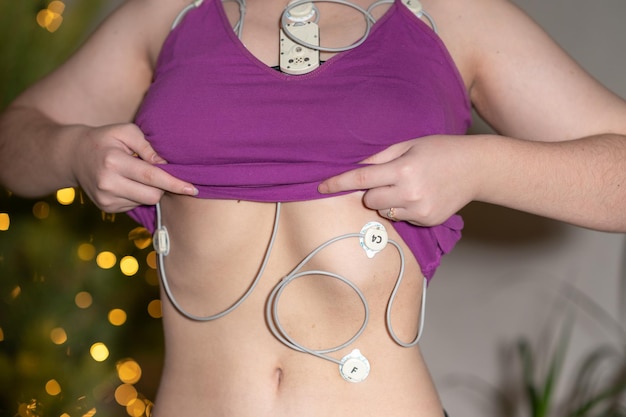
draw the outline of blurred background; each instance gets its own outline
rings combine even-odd
[[[452,254],[448,255],[428,291],[426,331],[421,345],[450,416],[625,416],[623,396],[626,386],[626,241],[624,235],[596,232],[484,204],[472,204],[462,211],[466,221],[465,237]],[[76,189],[64,189],[44,199],[25,201],[0,188],[0,417],[73,416],[149,416],[160,372],[162,347],[158,282],[149,234],[124,215],[103,215]],[[28,85],[62,62],[120,0],[0,0],[0,109]],[[588,70],[619,95],[626,97],[626,25],[626,3],[622,0],[598,0],[592,4],[579,0],[516,0],[517,4],[530,14]],[[489,128],[476,118],[473,132],[489,132]]]
[[[66,189],[39,201],[21,199],[0,188],[0,416],[138,416],[149,415],[160,372],[162,353],[162,338],[158,282],[149,234],[124,215],[103,215],[76,189]],[[72,52],[119,1],[87,0],[44,1],[34,0],[0,0],[0,108],[4,107],[23,89],[58,65]]]

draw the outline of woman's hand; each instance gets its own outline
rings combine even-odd
[[[440,135],[420,138],[393,145],[383,151],[368,158],[361,162],[370,165],[350,171],[328,179],[320,184],[319,189],[320,193],[334,193],[353,190],[365,190],[363,201],[366,207],[378,211],[381,216],[390,218],[389,209],[393,208],[393,220],[404,220],[420,226],[430,226],[442,223],[477,196],[482,168],[467,145],[474,139],[470,136],[448,136]]]
[[[197,190],[192,184],[175,178],[156,165],[168,163],[157,154],[136,125],[127,123],[94,128],[81,126],[75,141],[75,157],[72,162],[72,172],[78,183],[99,208],[110,213],[127,211],[139,205],[155,205],[165,192],[192,196],[197,194]]]

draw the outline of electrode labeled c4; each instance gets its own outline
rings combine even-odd
[[[361,235],[360,242],[368,257],[371,258],[377,253],[381,251],[386,247],[389,240],[387,231],[381,223],[375,222],[368,222],[361,230]]]

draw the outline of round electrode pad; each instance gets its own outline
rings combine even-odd
[[[370,365],[368,360],[361,353],[358,349],[354,349],[351,353],[345,356],[341,361],[339,368],[342,377],[347,381],[356,383],[364,381],[368,376],[370,372]]]
[[[367,256],[371,258],[377,253],[385,248],[389,240],[387,232],[384,226],[377,222],[369,222],[362,228],[361,233],[364,236],[360,239],[361,245],[366,252]]]
[[[312,2],[308,2],[301,4],[294,7],[287,7],[287,18],[294,22],[304,22],[310,20],[315,14],[315,10],[314,6]],[[295,3],[294,1],[290,3]]]

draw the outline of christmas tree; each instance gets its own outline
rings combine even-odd
[[[163,345],[155,258],[149,234],[126,216],[104,214],[85,198],[79,189],[64,189],[46,198],[35,200],[19,198],[0,188],[0,416],[149,416],[160,371]],[[0,61],[1,109],[31,83],[62,62],[84,39],[111,4],[100,0],[51,1],[13,0],[4,3],[0,19]]]

